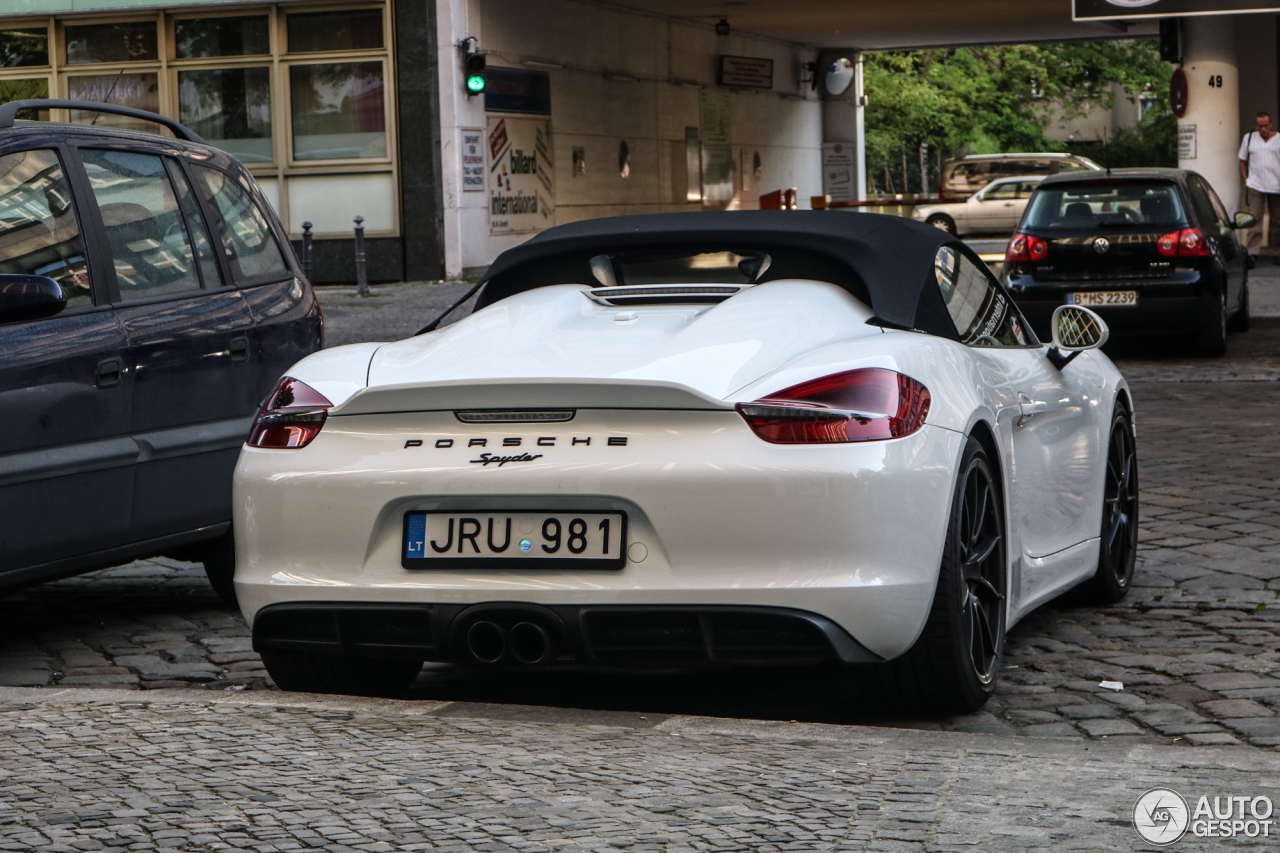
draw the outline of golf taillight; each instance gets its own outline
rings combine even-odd
[[[312,441],[321,430],[326,419],[328,409],[334,405],[321,394],[297,379],[287,376],[282,378],[268,396],[254,422],[247,444],[253,447],[284,449],[295,449],[304,447]]]
[[[1195,228],[1185,228],[1178,231],[1170,232],[1159,237],[1156,245],[1158,253],[1163,256],[1174,257],[1190,257],[1207,256],[1211,254],[1204,236],[1202,232]]]
[[[929,411],[931,396],[926,387],[912,378],[884,368],[865,368],[835,374],[790,387],[753,402],[737,404],[737,409],[758,436],[768,442],[781,444],[840,443],[883,440],[911,435],[922,426]]]
[[[1039,261],[1044,259],[1048,252],[1048,243],[1043,239],[1032,235],[1017,233],[1011,238],[1006,251],[1006,262],[1010,263]]]

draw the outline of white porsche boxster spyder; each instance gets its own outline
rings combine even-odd
[[[1038,342],[1003,288],[968,247],[937,228],[870,213],[745,212],[629,216],[558,226],[501,255],[485,274],[473,314],[396,343],[348,345],[316,353],[295,365],[266,400],[239,461],[234,484],[237,594],[267,669],[284,689],[378,694],[407,687],[427,660],[496,670],[570,667],[669,670],[723,666],[824,664],[895,702],[938,715],[977,708],[994,690],[1006,628],[1045,601],[1082,584],[1094,600],[1116,601],[1131,583],[1137,540],[1137,474],[1131,399],[1123,376],[1099,350],[1107,330],[1096,314],[1072,305],[1058,309],[1052,346]]]

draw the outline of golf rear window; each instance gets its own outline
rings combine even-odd
[[[1186,221],[1176,184],[1159,181],[1125,181],[1105,180],[1066,184],[1041,185],[1032,197],[1024,222],[1026,228],[1056,230],[1135,228],[1174,226]]]

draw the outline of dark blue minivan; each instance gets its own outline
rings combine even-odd
[[[231,486],[234,464],[260,401],[289,366],[323,345],[321,311],[279,220],[252,178],[239,163],[168,118],[115,106],[47,100],[9,103],[0,108],[0,589],[61,577],[153,555],[202,561],[219,596],[234,602]],[[78,124],[14,121],[23,109],[89,109],[147,119],[170,129],[173,137]]]

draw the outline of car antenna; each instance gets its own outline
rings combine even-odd
[[[484,284],[484,279],[469,289],[462,297],[445,311],[425,326],[414,333],[414,337],[434,330],[438,327],[442,320],[473,296]]]
[[[124,72],[124,69],[121,69],[103,101],[104,104],[109,102],[120,79]],[[96,122],[102,113],[99,111],[95,113],[94,118],[91,123],[91,126],[96,126]]]

